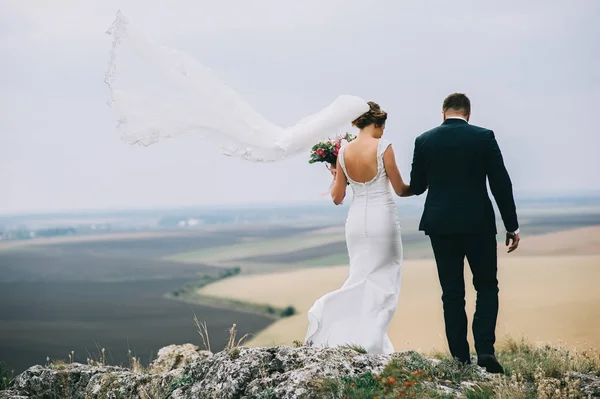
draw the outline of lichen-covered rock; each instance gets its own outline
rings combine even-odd
[[[114,372],[124,372],[123,368],[106,366],[100,367],[94,367],[77,363],[46,366],[34,366],[30,368],[16,378],[13,384],[14,389],[25,392],[30,396],[39,397],[47,397],[51,398],[58,397],[68,397],[74,399],[85,398],[85,392],[92,378],[97,375],[103,375]]]
[[[576,381],[577,379],[580,390],[585,397],[594,398],[600,398],[600,376],[595,376],[587,375],[579,373],[572,373],[572,376]]]
[[[0,399],[29,399],[29,396],[27,396],[18,391],[14,390],[7,390],[3,391],[0,391]]]
[[[390,359],[386,356],[367,356],[350,349],[332,348],[324,349],[306,348],[277,347],[273,348],[242,348],[227,352],[222,352],[204,361],[189,366],[188,374],[194,382],[188,390],[187,397],[194,398],[228,398],[255,397],[265,391],[272,392],[275,398],[308,398],[312,396],[321,381],[325,378],[334,378],[342,376],[350,376],[367,372],[380,372]]]
[[[182,345],[170,345],[159,350],[157,359],[153,361],[149,367],[149,373],[161,374],[170,372],[176,370],[182,370],[182,369],[195,361],[212,356],[212,353],[207,351],[200,351],[199,347],[191,344],[186,344]]]
[[[451,397],[464,397],[466,391],[475,387],[471,380],[484,384],[493,381],[482,369],[473,368],[458,378],[447,377],[456,371],[448,362],[427,359],[415,352],[405,352],[392,355],[367,355],[348,348],[334,348],[320,349],[308,347],[237,348],[213,355],[199,350],[195,345],[173,346],[160,349],[157,359],[144,371],[135,371],[120,367],[68,364],[32,367],[16,378],[9,390],[0,391],[0,399],[50,398],[95,399],[189,399],[193,398],[204,399],[320,399],[324,381],[344,377],[358,377],[367,373],[380,374],[387,365],[414,370],[426,370],[431,380],[422,381],[423,386]],[[600,390],[600,377],[593,375],[572,373],[572,379],[577,380],[583,397],[597,397]]]
[[[370,356],[348,349],[331,348],[326,349],[303,348],[298,350],[290,348],[281,348],[274,353],[270,367],[273,371],[273,363],[279,367],[270,376],[253,382],[249,384],[245,394],[252,397],[265,389],[271,388],[276,397],[287,398],[303,398],[314,397],[324,378],[338,378],[342,376],[356,376],[367,372],[380,373],[389,361],[389,356]]]
[[[140,398],[167,398],[171,391],[170,385],[172,378],[168,374],[164,375],[147,374],[127,372],[121,372],[119,373],[112,373],[94,376],[86,390],[86,398],[103,399]]]
[[[8,392],[18,392],[35,397],[106,398],[151,398],[155,397],[179,399],[188,398],[253,398],[270,391],[275,398],[312,398],[322,379],[356,375],[370,371],[379,373],[390,359],[386,356],[369,356],[350,349],[334,348],[325,349],[280,347],[264,348],[238,348],[213,355],[189,344],[179,346],[171,345],[160,350],[158,356],[145,373],[137,373],[121,367],[93,366],[78,364],[65,364],[57,366],[35,366],[18,376],[13,385],[14,391],[5,391],[3,398],[8,398]]]
[[[153,398],[160,392],[160,397],[167,397],[170,392],[170,384],[173,378],[167,374],[163,375],[158,375],[142,373],[136,373],[124,368],[108,366],[92,366],[75,363],[72,364],[52,365],[47,367],[37,366],[32,367],[16,378],[12,388],[23,395],[39,398],[59,398],[66,397],[74,399],[137,398]]]

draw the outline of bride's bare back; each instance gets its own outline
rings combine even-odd
[[[349,178],[355,182],[364,183],[371,181],[377,176],[378,170],[377,153],[379,140],[372,137],[360,137],[355,141],[347,145],[344,154],[344,161]]]
[[[384,132],[387,113],[381,110],[377,104],[369,102],[371,110],[354,121],[353,125],[361,129],[358,138],[344,147],[343,155],[347,176],[341,171],[339,157],[337,164],[335,182],[331,191],[332,198],[335,204],[341,204],[346,194],[348,178],[356,183],[368,183],[374,180],[379,174],[378,165],[378,156],[379,142]],[[393,148],[389,144],[383,154],[383,167],[395,193],[400,196],[411,196],[410,187],[404,183],[397,165]]]

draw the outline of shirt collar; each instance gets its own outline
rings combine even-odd
[[[445,118],[448,119],[460,119],[465,121],[466,122],[467,122],[466,118],[458,116],[452,116],[450,117]]]

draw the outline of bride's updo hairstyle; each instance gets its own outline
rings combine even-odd
[[[370,110],[359,117],[352,122],[352,125],[360,129],[362,129],[375,123],[375,127],[382,127],[385,123],[387,119],[387,112],[383,111],[377,103],[370,101],[368,103]]]

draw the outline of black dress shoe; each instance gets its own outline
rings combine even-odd
[[[487,372],[497,374],[504,374],[504,370],[494,355],[489,355],[483,354],[478,356],[477,365],[486,369]]]

